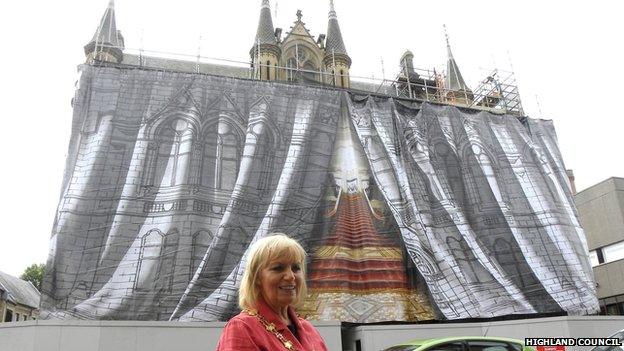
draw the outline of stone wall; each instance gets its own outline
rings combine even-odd
[[[0,324],[0,350],[23,351],[139,351],[147,350],[154,351],[207,351],[215,349],[225,322],[199,323],[153,322],[121,321],[38,321],[25,322]],[[315,325],[332,351],[341,349],[340,322],[322,322]]]

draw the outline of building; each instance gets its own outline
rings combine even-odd
[[[251,64],[249,68],[197,63],[186,61],[165,60],[156,58],[124,54],[124,37],[116,26],[114,7],[115,2],[111,1],[92,39],[84,48],[87,62],[112,62],[156,68],[162,68],[201,73],[215,74],[241,78],[250,78],[273,81],[285,81],[336,86],[344,88],[351,88],[349,71],[351,60],[345,47],[333,2],[330,1],[327,35],[321,34],[317,38],[313,37],[302,20],[303,14],[299,10],[296,15],[297,19],[283,37],[281,28],[274,28],[269,1],[264,0],[261,5],[260,18],[255,39],[250,49],[250,60]]]
[[[39,318],[39,311],[40,293],[31,283],[2,272],[0,272],[0,311],[2,318],[0,322],[8,322],[34,320]]]
[[[473,92],[467,85],[452,52],[448,34],[446,34],[447,60],[447,74],[414,68],[414,54],[408,50],[398,59],[401,70],[393,81],[374,82],[370,80],[352,79],[350,73],[352,59],[348,53],[341,31],[333,0],[329,2],[329,12],[326,33],[313,36],[303,21],[303,11],[297,11],[296,19],[287,31],[274,27],[269,0],[262,1],[255,38],[250,50],[250,63],[248,67],[238,66],[225,61],[221,64],[207,63],[182,59],[175,59],[125,52],[124,38],[116,23],[114,4],[111,0],[91,40],[84,48],[87,63],[106,62],[140,67],[207,74],[240,78],[301,83],[310,85],[333,86],[357,91],[463,106],[523,116],[522,105],[513,74],[509,75],[494,69]]]
[[[601,314],[614,315],[624,315],[624,178],[613,177],[588,188],[575,195],[575,201],[579,214],[579,218],[587,236],[591,262],[596,280],[597,292],[601,308]]]
[[[250,243],[273,232],[284,232],[299,240],[309,253],[309,294],[300,311],[315,320],[360,323],[488,318],[512,315],[591,314],[598,310],[594,282],[552,122],[524,117],[515,86],[503,86],[493,74],[475,90],[466,86],[448,42],[447,76],[416,70],[409,50],[401,59],[402,70],[394,81],[385,85],[365,84],[352,79],[346,38],[342,37],[333,1],[329,1],[327,36],[312,37],[299,12],[291,29],[285,33],[273,26],[269,1],[263,0],[248,68],[125,54],[112,0],[86,50],[74,101],[74,117],[61,198],[52,234],[50,259],[42,287],[42,314],[47,318],[129,320],[222,321],[237,312],[237,292]]]

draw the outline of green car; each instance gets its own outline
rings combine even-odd
[[[384,349],[383,351],[534,351],[533,348],[525,346],[523,341],[515,339],[496,337],[448,337],[444,338],[422,339],[414,340]]]
[[[614,338],[619,339],[621,346],[599,346],[595,347],[589,351],[624,351],[624,329],[618,332],[614,333],[615,334],[609,336],[609,338]]]

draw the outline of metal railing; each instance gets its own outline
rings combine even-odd
[[[250,62],[212,57],[140,49],[120,48],[127,54],[131,54],[138,57],[137,65],[141,66],[150,67],[150,59],[183,61],[193,65],[195,72],[203,72],[202,67],[213,65],[227,66],[239,70],[239,75],[245,78],[257,80],[268,73],[272,81],[277,81],[311,85],[335,86],[342,78],[351,81],[350,89],[424,102],[442,103],[484,110],[491,110],[520,116],[524,115],[519,92],[513,72],[498,70],[493,70],[473,91],[467,90],[452,90],[445,86],[445,74],[432,70],[400,67],[398,75],[393,79],[378,78],[352,75],[323,70],[315,70],[298,67],[261,64],[256,59]],[[105,50],[107,46],[99,45],[95,49]],[[260,71],[269,69],[263,75]]]

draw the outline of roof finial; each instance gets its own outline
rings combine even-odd
[[[450,48],[449,36],[448,35],[447,28],[445,24],[443,24],[443,26],[444,34],[447,46],[448,47]]]
[[[302,16],[302,12],[301,10],[297,10],[296,15],[298,19],[298,21],[301,21]]]
[[[329,17],[330,19],[334,18],[338,18],[337,17],[335,9],[334,2],[333,0],[330,0],[330,6]]]
[[[270,5],[269,0],[262,0],[262,3],[261,8],[270,8]]]
[[[472,93],[465,82],[461,74],[457,64],[454,58],[451,50],[449,37],[445,23],[443,26],[446,43],[448,52],[447,73],[445,84],[445,87],[452,91],[459,92],[464,92],[464,97],[472,99]]]
[[[110,0],[109,3],[108,8],[114,9],[114,0]]]

